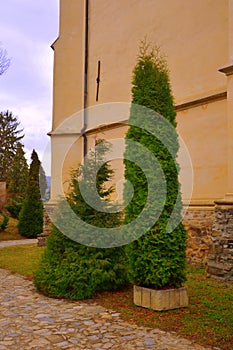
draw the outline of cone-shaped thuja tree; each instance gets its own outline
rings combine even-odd
[[[7,185],[8,195],[10,199],[10,204],[5,205],[5,208],[10,212],[11,216],[18,219],[19,217],[19,213],[22,207],[22,204],[24,200],[26,192],[29,172],[29,171],[22,143],[18,141],[16,148],[16,152],[7,173]]]
[[[170,136],[166,124],[159,122],[152,126],[160,136],[159,138],[142,128],[130,126],[126,137],[126,147],[125,158],[130,159],[130,155],[135,152],[134,146],[127,141],[131,140],[141,144],[153,154],[161,166],[166,184],[166,198],[159,218],[149,230],[138,239],[128,245],[128,253],[130,276],[132,283],[142,286],[154,288],[173,287],[179,287],[185,281],[186,239],[186,232],[181,222],[181,213],[182,207],[179,182],[178,181],[178,167],[176,163],[176,155],[179,148],[175,129],[176,125],[175,118],[176,114],[174,108],[166,62],[157,49],[150,50],[144,43],[141,48],[137,63],[133,72],[132,104],[129,125],[135,125],[135,118],[142,118],[144,125],[150,125],[151,121],[150,115],[152,110],[158,113],[174,127],[174,132]],[[136,218],[143,209],[146,203],[148,194],[148,187],[147,178],[138,165],[125,159],[125,178],[134,186],[134,195],[132,201],[126,208],[125,223],[129,223]],[[171,233],[166,228],[176,203],[176,220],[178,224]],[[164,187],[161,177],[157,176],[157,184],[153,196],[159,198]],[[162,141],[165,137],[171,144],[172,155]],[[136,105],[147,107],[148,111],[144,107],[141,111]],[[125,191],[125,199],[128,195],[126,184]],[[151,176],[156,177],[151,167]],[[145,165],[149,167],[153,164],[149,163]],[[136,125],[140,125],[137,119]]]
[[[38,234],[40,234],[43,230],[43,204],[41,200],[40,190],[39,183],[39,177],[40,161],[34,149],[31,156],[32,161],[30,165],[28,182],[26,192],[25,199],[23,203],[22,208],[19,215],[19,219],[18,228],[21,235],[27,237],[32,238],[36,238]]]
[[[7,177],[8,191],[11,195],[12,200],[13,199],[17,199],[18,197],[22,197],[25,195],[27,186],[28,178],[28,167],[23,146],[19,141],[16,146],[16,152],[14,156],[10,167],[9,168]]]
[[[62,202],[57,214],[58,218],[59,228],[63,228],[64,235],[58,228],[54,226],[48,240],[47,247],[39,268],[35,275],[34,281],[37,288],[41,291],[50,296],[57,297],[63,297],[71,299],[83,299],[92,297],[95,292],[107,290],[115,290],[123,288],[128,284],[128,278],[126,264],[125,251],[124,247],[104,248],[98,248],[98,241],[92,242],[92,232],[78,227],[75,223],[72,228],[72,217],[67,220],[66,213],[67,208]],[[90,157],[85,162],[85,167],[81,166],[81,170],[72,171],[70,191],[67,197],[67,200],[70,206],[80,219],[91,225],[91,231],[95,231],[95,227],[116,227],[120,225],[122,216],[118,213],[106,213],[106,207],[112,206],[108,198],[114,189],[107,184],[114,173],[107,162],[100,167],[104,155],[108,149],[106,143],[102,143],[96,152],[91,153]],[[81,185],[87,196],[90,188],[96,187],[102,200],[102,210],[98,211],[85,201],[80,190]],[[86,241],[88,245],[80,244],[79,241]],[[72,237],[74,241],[67,237],[65,233]],[[69,227],[65,228],[68,220]],[[96,169],[100,169],[99,170],[96,177]],[[95,246],[90,246],[93,242]]]

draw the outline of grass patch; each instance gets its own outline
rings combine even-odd
[[[31,278],[37,269],[43,253],[44,249],[43,247],[39,247],[36,245],[31,244],[29,245],[13,246],[0,249],[0,268],[4,268]]]
[[[189,267],[188,272],[186,286],[188,287],[189,301],[189,307],[185,308],[158,312],[133,305],[133,292],[131,287],[122,292],[104,293],[98,293],[93,300],[103,306],[120,312],[123,319],[141,326],[156,328],[170,332],[174,331],[180,335],[204,346],[218,347],[224,350],[228,350],[232,349],[233,339],[233,285],[229,283],[224,283],[211,279],[206,279],[204,271],[193,267]]]
[[[188,288],[189,300],[189,307],[180,309],[158,312],[135,306],[132,301],[133,297],[132,286],[121,292],[111,292],[99,293],[92,299],[85,302],[93,302],[121,313],[121,318],[129,322],[137,324],[141,326],[156,328],[170,332],[174,331],[183,337],[191,340],[204,346],[218,347],[224,350],[228,350],[232,349],[233,339],[232,324],[233,326],[233,285],[229,283],[224,283],[211,279],[207,279],[203,270],[192,267],[188,267],[188,271],[186,284]],[[43,252],[45,248],[34,245],[25,245],[23,246],[17,246],[0,249],[0,267],[8,269],[26,276],[31,277],[37,268]]]
[[[9,217],[9,221],[7,226],[6,229],[0,232],[0,241],[13,240],[17,240],[24,239],[26,238],[20,235],[17,227],[18,221],[18,220],[11,217]]]

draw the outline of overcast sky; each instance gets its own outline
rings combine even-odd
[[[25,136],[23,140],[27,159],[30,159],[31,152],[34,148],[38,153],[40,158],[43,158],[43,154],[46,146],[49,142],[49,138],[46,134],[51,130],[52,114],[52,89],[53,67],[53,51],[50,46],[54,42],[58,35],[59,9],[59,0],[1,0],[0,13],[0,46],[8,51],[8,55],[11,59],[11,66],[0,78],[0,111],[10,110],[18,118],[24,131]]]

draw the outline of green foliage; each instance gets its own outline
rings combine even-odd
[[[32,161],[30,165],[28,182],[26,192],[25,199],[23,203],[22,208],[19,215],[19,221],[18,225],[19,233],[23,236],[30,238],[34,238],[43,231],[43,206],[40,195],[39,176],[40,162],[37,154],[34,149],[31,157]]]
[[[6,229],[9,219],[9,217],[3,212],[1,213],[0,214],[0,231],[2,231]]]
[[[121,289],[127,285],[127,276],[123,248],[115,248],[103,249],[85,246],[71,240],[62,234],[58,229],[54,227],[49,237],[46,249],[39,268],[34,277],[34,283],[39,290],[48,295],[54,297],[62,297],[70,299],[83,299],[90,298],[98,291],[108,291]]]
[[[104,162],[104,156],[109,149],[109,144],[106,142],[102,142],[102,140],[97,140],[95,151],[90,151],[88,159],[85,160],[85,165],[79,167],[79,169],[71,172],[71,179],[70,190],[67,196],[68,201],[70,206],[77,216],[85,222],[91,225],[99,227],[116,227],[121,225],[121,213],[109,212],[109,209],[116,207],[110,202],[110,197],[114,190],[113,186],[109,186],[108,181],[112,178],[114,173],[109,164]],[[83,237],[87,236],[91,237],[91,233],[87,228],[87,232],[80,232]],[[93,189],[96,188],[98,195],[95,199]],[[86,240],[87,245],[92,245],[91,241]],[[83,198],[82,193],[85,193],[86,198]],[[92,202],[90,206],[86,199]],[[108,239],[109,237],[104,236],[104,239]],[[95,241],[93,245],[97,245]],[[103,200],[99,200],[100,197]],[[94,209],[98,207],[98,210]]]
[[[126,147],[125,158],[131,159],[131,155],[136,152],[134,148],[127,140],[132,140],[146,147],[155,157],[161,166],[166,182],[166,198],[162,212],[152,228],[141,237],[133,242],[128,247],[128,252],[130,275],[132,282],[138,285],[155,288],[170,287],[179,287],[185,281],[186,239],[186,231],[181,223],[171,233],[167,232],[166,228],[177,201],[178,209],[176,213],[176,221],[181,222],[181,212],[182,207],[179,182],[178,181],[178,167],[176,163],[176,155],[179,147],[175,130],[175,112],[173,104],[173,98],[171,92],[166,62],[157,49],[149,51],[148,46],[144,43],[141,48],[137,63],[133,71],[132,104],[129,125],[138,118],[148,125],[156,129],[162,140],[166,139],[170,144],[172,155],[161,140],[143,129],[135,126],[130,127],[126,136]],[[146,203],[148,196],[148,184],[147,179],[138,165],[125,159],[125,178],[133,185],[134,191],[133,199],[126,208],[125,223],[129,223],[140,214]],[[153,177],[156,185],[153,196],[159,199],[163,191],[163,178],[154,173],[151,162],[145,161],[145,166],[148,170],[149,176]],[[157,125],[152,125],[150,110],[155,111],[168,120],[174,128],[174,132],[170,136],[169,131],[158,118]],[[138,113],[136,104],[146,107],[143,113]],[[128,189],[126,185],[124,196],[128,197]],[[142,158],[143,154],[138,154],[138,159]]]
[[[27,184],[28,178],[28,167],[27,162],[25,157],[25,153],[23,149],[23,145],[19,142],[18,141],[16,148],[16,152],[14,156],[13,157],[12,163],[9,169],[7,176],[7,182],[8,192],[10,192],[12,198],[16,199],[17,197],[25,195],[26,191]]]
[[[19,214],[22,208],[23,200],[23,198],[22,197],[18,197],[17,200],[13,200],[13,198],[10,203],[10,204],[4,206],[7,210],[10,213],[11,217],[18,219],[19,218]]]
[[[99,291],[116,290],[121,289],[127,285],[128,281],[125,257],[125,251],[124,247],[107,248],[98,248],[78,243],[72,240],[63,234],[54,226],[51,234],[48,239],[48,243],[42,261],[34,279],[36,287],[41,291],[50,296],[57,297],[63,297],[71,299],[83,299],[92,297],[95,292]],[[117,212],[115,214],[98,211],[86,203],[80,192],[80,186],[83,185],[84,190],[88,192],[94,183],[102,200],[102,210],[110,206],[109,197],[114,188],[105,186],[107,182],[111,177],[113,172],[110,168],[109,164],[105,163],[97,173],[97,178],[95,175],[96,170],[100,164],[103,156],[107,150],[104,144],[98,149],[101,151],[93,153],[86,161],[84,166],[81,170],[72,172],[70,191],[67,197],[69,203],[74,212],[83,220],[92,225],[92,231],[96,226],[103,227],[115,227],[119,225],[121,217]],[[57,214],[61,219],[61,223],[65,222],[63,206],[61,202],[61,209]],[[86,235],[90,235],[90,232],[85,232]]]
[[[21,134],[22,130],[18,130],[19,123],[16,116],[15,118],[11,112],[7,111],[0,113],[0,136],[1,134],[0,143],[0,181],[6,181],[8,173],[11,168],[12,162],[17,149],[18,144],[23,137]]]

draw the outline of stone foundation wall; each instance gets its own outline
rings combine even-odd
[[[47,242],[47,238],[51,232],[52,226],[52,222],[49,215],[50,213],[54,208],[55,207],[48,204],[45,204],[44,207],[43,228],[43,232],[42,233],[38,235],[38,246],[46,246]]]
[[[199,266],[204,266],[207,264],[208,254],[212,240],[212,227],[214,216],[214,206],[210,207],[189,207],[188,211],[187,211],[183,220],[183,223],[188,232],[187,262],[194,265]],[[46,241],[48,236],[51,231],[52,224],[49,216],[50,212],[54,210],[54,205],[45,204],[43,233],[38,236],[38,246],[46,245]]]
[[[229,204],[227,203],[223,203],[216,206],[215,211],[215,216],[213,221],[212,238],[212,243],[210,247],[208,262],[207,267],[207,272],[208,276],[216,278],[224,281],[233,282],[233,203]]]
[[[233,282],[233,199],[231,205],[227,205],[223,204],[214,206],[206,206],[200,207],[194,206],[190,206],[183,219],[183,223],[188,232],[187,252],[187,262],[195,266],[205,267],[208,275],[215,278],[230,282]],[[55,207],[49,204],[45,205],[44,218],[44,224],[43,233],[38,236],[38,245],[46,245],[47,238],[51,231],[52,222],[49,216]]]
[[[184,218],[183,223],[188,232],[188,244],[186,254],[187,252],[187,262],[194,265],[199,266],[205,266],[207,263],[210,246],[212,242],[211,235],[212,237],[212,227],[214,216],[214,206],[198,207],[194,207],[190,206],[186,213]]]

